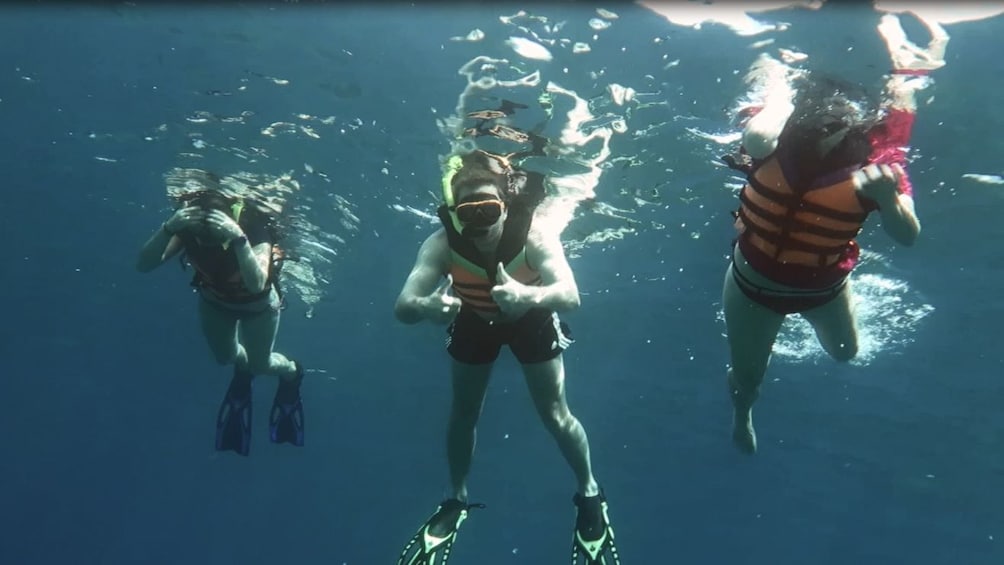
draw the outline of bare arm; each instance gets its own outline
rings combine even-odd
[[[906,173],[900,165],[881,165],[871,164],[852,174],[852,180],[860,193],[878,203],[883,229],[897,242],[907,247],[914,244],[920,232],[920,224],[915,212],[912,196],[898,191],[899,178]]]
[[[440,285],[444,276],[448,275],[449,263],[449,248],[445,231],[440,229],[427,238],[420,248],[414,265],[395,303],[394,311],[397,319],[406,324],[413,324],[428,318],[438,322],[448,321],[459,310],[460,300],[447,294],[452,281],[448,279],[446,285]]]
[[[914,210],[914,202],[911,196],[899,193],[892,202],[880,205],[880,213],[883,229],[897,242],[906,246],[912,246],[918,237],[921,229],[919,221]]]
[[[183,248],[180,238],[173,234],[202,223],[207,235],[233,246],[244,285],[250,291],[256,293],[264,291],[267,282],[272,250],[271,242],[261,242],[253,247],[239,240],[244,234],[243,230],[233,219],[218,211],[208,212],[191,208],[183,208],[177,212],[148,240],[141,250],[135,267],[141,272],[149,272],[180,252]]]
[[[139,254],[136,265],[137,270],[145,273],[153,270],[178,253],[183,249],[182,241],[176,234],[192,229],[206,221],[207,216],[206,212],[192,206],[186,206],[176,210],[145,243]]]
[[[147,241],[140,250],[136,263],[136,269],[140,272],[145,273],[153,270],[181,251],[182,247],[179,240],[168,231],[165,225],[161,225],[157,230]]]
[[[742,144],[748,154],[755,159],[761,159],[765,158],[776,150],[778,144],[778,140],[783,129],[794,108],[790,100],[781,98],[768,101],[767,105],[748,121],[743,131]]]
[[[793,101],[795,93],[791,85],[791,79],[794,72],[789,66],[766,55],[761,55],[752,65],[744,80],[752,87],[752,96],[760,100],[760,110],[747,120],[743,129],[742,144],[747,154],[756,159],[764,159],[776,149],[779,137],[788,119],[794,110]]]
[[[233,242],[229,245],[233,245],[244,286],[252,293],[259,293],[264,291],[268,280],[269,267],[271,262],[272,244],[266,241],[253,246],[246,243],[239,243]]]
[[[580,297],[574,276],[563,249],[559,235],[551,230],[534,230],[527,242],[527,261],[541,276],[541,286],[525,286],[528,301],[532,307],[550,309],[556,311],[567,311],[580,307]]]

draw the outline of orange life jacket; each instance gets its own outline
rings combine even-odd
[[[793,187],[785,176],[778,158],[774,154],[752,169],[740,194],[740,206],[735,222],[741,244],[752,246],[779,263],[815,267],[829,267],[840,261],[860,231],[869,211],[863,205],[852,182],[850,174],[851,168],[836,176],[830,184],[803,190]]]
[[[472,243],[457,232],[446,206],[441,206],[437,212],[443,224],[451,250],[450,274],[453,278],[453,289],[465,307],[487,313],[499,313],[499,308],[492,298],[491,289],[496,284],[497,266],[501,261],[507,273],[520,283],[528,285],[539,285],[541,281],[540,274],[526,262],[526,241],[533,212],[510,205],[508,216],[503,226],[503,232],[493,258],[486,258]]]

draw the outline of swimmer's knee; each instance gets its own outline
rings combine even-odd
[[[856,343],[840,343],[827,349],[829,354],[836,362],[848,362],[855,358],[858,352],[858,348]]]
[[[545,427],[552,433],[556,433],[566,429],[572,426],[576,420],[567,407],[563,403],[555,402],[546,407],[538,410],[541,419]]]
[[[472,430],[476,428],[479,420],[480,413],[475,411],[466,411],[461,413],[451,412],[449,423],[450,429],[461,430]]]
[[[756,393],[762,383],[766,369],[766,365],[761,368],[758,367],[753,370],[746,370],[738,371],[731,367],[727,371],[727,383],[731,389],[747,393]]]
[[[831,357],[836,361],[841,363],[845,363],[849,362],[855,358],[857,353],[856,351],[842,350],[834,353],[831,353]]]
[[[209,339],[209,346],[211,353],[216,363],[223,366],[232,365],[236,363],[243,364],[244,362],[245,354],[241,345],[235,341],[225,340],[217,342],[215,340]]]
[[[450,417],[451,424],[471,428],[475,427],[480,417],[481,409],[479,405],[472,405],[460,404],[455,402],[451,408]]]

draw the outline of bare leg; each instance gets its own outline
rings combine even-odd
[[[598,485],[592,473],[588,440],[583,427],[570,411],[568,407],[565,394],[563,361],[561,355],[551,360],[522,366],[529,391],[539,415],[547,429],[554,437],[558,444],[562,454],[575,473],[578,484],[578,491],[582,496],[589,497],[599,493]]]
[[[878,30],[885,42],[889,53],[893,68],[900,71],[918,71],[925,73],[941,68],[945,65],[945,54],[950,37],[938,22],[927,20],[918,16],[931,33],[931,39],[926,48],[921,48],[908,39],[896,15],[887,13],[881,18]],[[891,74],[885,86],[885,96],[890,107],[913,112],[917,111],[916,92],[927,87],[929,83],[926,77],[907,74]]]
[[[785,317],[750,300],[738,286],[734,279],[731,264],[725,275],[723,294],[723,304],[732,364],[728,372],[728,385],[734,408],[733,423],[733,440],[738,449],[749,454],[756,452],[756,437],[752,421],[752,407],[759,394],[759,389],[768,365],[773,345]]]
[[[468,497],[466,481],[469,473],[476,441],[476,426],[482,410],[493,363],[474,365],[453,361],[452,367],[453,397],[447,435],[447,454],[452,488],[456,499],[466,502]]]
[[[278,309],[270,309],[262,313],[244,318],[240,323],[241,341],[244,345],[246,352],[248,368],[251,373],[258,375],[275,375],[284,380],[296,378],[296,366],[291,360],[279,353],[273,351],[274,343],[278,330],[280,318],[280,313]]]
[[[824,350],[834,359],[838,361],[849,361],[856,356],[858,349],[856,322],[853,310],[853,295],[851,289],[851,282],[848,281],[839,295],[825,305],[803,312],[802,316],[812,325],[819,341]]]
[[[237,325],[238,321],[236,315],[229,314],[201,299],[198,302],[198,308],[201,328],[215,360],[222,365],[235,364],[241,368],[247,367],[247,355],[242,345],[237,340]]]

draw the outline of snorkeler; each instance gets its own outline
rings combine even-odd
[[[507,345],[520,363],[537,412],[555,439],[579,482],[573,501],[578,510],[573,541],[573,563],[613,565],[619,563],[605,498],[593,475],[586,432],[570,411],[565,398],[563,352],[573,341],[566,325],[559,320],[557,312],[575,309],[581,303],[576,283],[556,230],[532,222],[534,211],[544,195],[544,176],[512,166],[510,158],[477,150],[450,158],[443,181],[444,202],[437,211],[443,226],[425,240],[394,307],[397,320],[410,325],[424,320],[449,325],[447,351],[452,358],[453,397],[447,437],[447,451],[453,495],[442,503],[405,547],[399,565],[445,565],[459,528],[470,510],[484,505],[468,503],[467,479],[475,444],[476,431],[491,372],[502,345]]]
[[[879,211],[883,229],[895,242],[912,246],[921,229],[914,211],[913,189],[906,171],[906,151],[916,111],[915,92],[927,85],[926,73],[943,65],[948,36],[938,24],[926,22],[933,38],[925,51],[908,42],[895,15],[884,15],[878,28],[889,49],[894,67],[886,84],[883,103],[877,111],[869,110],[867,99],[854,99],[853,86],[805,72],[795,73],[785,67],[782,72],[794,75],[793,81],[769,92],[762,106],[746,113],[742,153],[725,159],[729,166],[745,173],[747,180],[734,221],[738,236],[724,282],[723,303],[731,361],[727,376],[728,390],[734,407],[732,440],[741,452],[755,453],[757,442],[752,420],[752,406],[757,399],[776,336],[786,315],[799,313],[811,324],[823,349],[835,360],[848,361],[857,355],[858,343],[850,275],[861,253],[855,240],[870,212]],[[749,77],[761,72],[775,60],[765,57],[756,62]]]
[[[198,309],[203,333],[218,363],[235,365],[233,376],[217,416],[216,450],[231,450],[246,456],[250,450],[252,407],[252,381],[255,375],[274,375],[280,378],[269,420],[271,442],[304,445],[304,419],[300,390],[304,371],[300,364],[272,350],[280,319],[282,297],[278,287],[281,251],[276,244],[278,238],[272,227],[272,210],[252,199],[228,195],[214,187],[187,193],[177,198],[178,209],[157,230],[141,249],[136,266],[140,272],[149,272],[180,253],[194,271],[193,285],[200,296]]]

